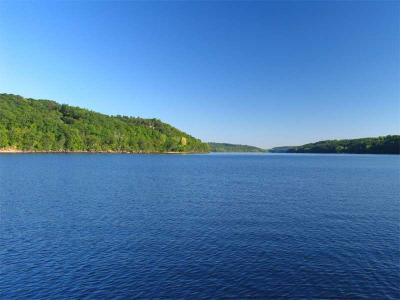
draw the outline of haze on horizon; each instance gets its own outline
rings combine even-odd
[[[1,1],[0,6],[0,92],[19,94],[25,97],[49,99],[113,115],[118,114],[160,119],[205,141],[246,144],[267,148],[286,145],[296,145],[327,139],[365,137],[400,133],[400,99],[400,2],[393,2],[182,2],[21,2]]]

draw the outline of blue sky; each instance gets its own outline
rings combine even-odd
[[[26,97],[50,99],[106,113],[158,118],[206,141],[230,142],[268,147],[284,145],[295,145],[324,139],[362,137],[400,133],[400,103],[400,2],[369,1],[255,2],[248,1],[150,2],[14,2],[0,1],[0,92],[15,93]]]

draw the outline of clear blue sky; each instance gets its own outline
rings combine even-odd
[[[155,2],[10,2],[0,1],[0,91],[35,98],[45,98],[106,113],[158,118],[206,141],[241,143],[267,147],[283,145],[295,145],[322,139],[373,136],[399,133],[400,105],[400,2],[333,1],[289,2]]]

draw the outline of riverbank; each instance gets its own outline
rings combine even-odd
[[[210,153],[208,152],[184,152],[174,151],[162,152],[140,151],[135,152],[127,151],[110,151],[112,150],[106,151],[82,151],[60,150],[50,150],[46,151],[40,150],[31,150],[11,149],[0,149],[0,154],[195,154]]]

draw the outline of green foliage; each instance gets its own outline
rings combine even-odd
[[[400,154],[400,135],[390,135],[373,138],[348,139],[344,140],[327,140],[296,147],[289,147],[286,152],[293,153],[342,153],[365,154]]]
[[[105,151],[150,153],[155,152],[209,152],[209,146],[197,139],[157,119],[146,119],[123,116],[109,116],[84,109],[63,104],[61,105],[53,101],[28,99],[19,96],[8,94],[0,94],[0,148],[11,148],[34,151]]]
[[[246,145],[231,144],[225,143],[208,143],[212,152],[266,152],[266,150],[257,147]]]
[[[9,143],[9,139],[7,130],[4,126],[0,125],[0,147],[2,148],[7,147]]]

